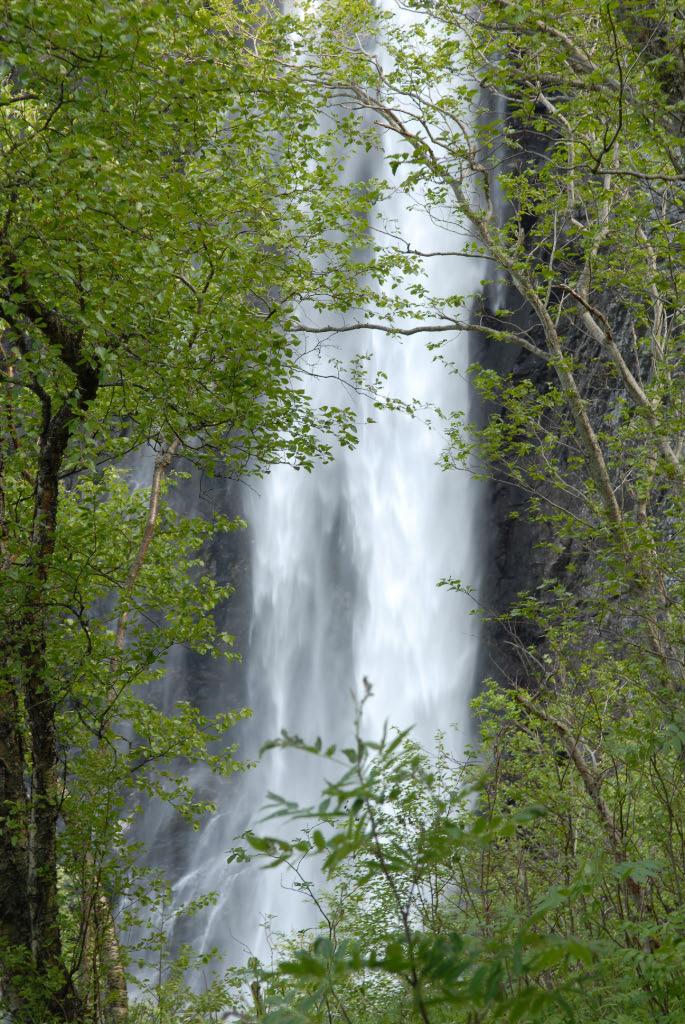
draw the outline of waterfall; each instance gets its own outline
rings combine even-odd
[[[478,649],[478,627],[465,597],[436,586],[447,575],[474,582],[477,562],[473,548],[479,489],[466,473],[443,473],[436,464],[443,441],[439,429],[429,429],[420,416],[375,411],[368,400],[358,399],[360,434],[358,447],[308,474],[278,466],[250,492],[245,509],[251,532],[252,607],[247,674],[248,702],[255,712],[247,740],[248,754],[284,728],[311,741],[320,735],[326,744],[350,741],[353,700],[365,675],[375,690],[364,720],[367,734],[378,734],[385,720],[399,727],[414,726],[414,736],[429,746],[435,732],[457,723],[462,743],[468,730],[468,710]],[[198,882],[221,893],[218,903],[202,922],[201,946],[221,948],[234,958],[238,947],[263,956],[267,950],[259,920],[273,914],[273,929],[287,931],[309,924],[307,907],[289,888],[287,875],[226,867],[226,853],[236,832],[254,822],[268,790],[302,801],[315,799],[321,780],[311,759],[298,752],[270,751],[258,769],[227,793],[218,814],[194,842],[188,871],[177,887],[179,896],[193,896]],[[466,409],[469,399],[465,378],[447,372],[417,335],[402,342],[380,334],[359,334],[350,344],[373,353],[375,368],[385,370],[392,395],[434,403],[444,409]],[[394,211],[403,237],[422,250],[439,250],[445,241],[438,226],[402,205]],[[478,268],[464,259],[446,259],[431,270],[434,288],[471,290]],[[330,402],[330,383],[313,381],[314,399]],[[456,340],[454,360],[466,368],[466,337]]]
[[[242,734],[241,756],[255,756],[261,743],[285,729],[309,740],[321,736],[325,744],[349,741],[353,718],[353,694],[359,694],[363,677],[370,679],[374,695],[365,712],[365,733],[378,734],[385,720],[398,727],[414,726],[414,735],[429,747],[436,731],[459,727],[453,748],[468,738],[469,707],[478,652],[478,627],[466,598],[436,584],[446,575],[477,583],[476,537],[479,491],[467,473],[443,473],[436,464],[443,442],[436,418],[430,430],[423,417],[375,410],[370,399],[356,397],[360,444],[309,474],[278,466],[247,492],[243,512],[249,524],[251,605],[244,684],[255,717]],[[219,792],[217,812],[198,834],[189,835],[175,855],[175,893],[178,904],[213,889],[220,895],[214,908],[192,920],[182,937],[202,949],[216,947],[232,961],[241,960],[246,952],[264,956],[268,950],[260,920],[272,916],[274,930],[289,931],[309,924],[308,910],[286,876],[225,862],[236,834],[255,823],[268,790],[302,801],[315,799],[321,781],[306,754],[271,750],[256,770]],[[417,334],[400,341],[377,331],[343,335],[339,355],[371,352],[370,369],[387,373],[389,394],[451,410],[468,408],[470,394],[463,373],[449,373]],[[397,235],[420,251],[454,250],[456,237],[399,198],[382,212],[396,223]],[[456,256],[430,260],[430,286],[435,294],[471,293],[478,288],[479,262]],[[312,378],[312,399],[339,405],[345,400],[329,381]],[[235,703],[235,677],[230,685],[215,677],[213,707]],[[449,359],[464,372],[467,366],[467,337],[453,341]],[[363,174],[361,167],[351,166],[348,175]]]

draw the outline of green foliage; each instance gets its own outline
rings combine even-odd
[[[330,1020],[429,1021],[487,1019],[567,1019],[570,1012],[568,974],[593,964],[595,946],[573,936],[546,935],[537,922],[508,914],[487,932],[476,926],[469,913],[480,897],[468,872],[475,862],[490,857],[523,832],[529,832],[547,812],[538,804],[484,815],[474,802],[483,770],[475,758],[462,765],[455,762],[441,742],[434,760],[401,733],[383,736],[378,743],[361,739],[359,719],[355,747],[341,753],[286,736],[280,743],[324,758],[342,773],[324,788],[319,806],[301,809],[274,797],[272,815],[310,822],[298,841],[247,835],[245,839],[257,856],[268,858],[271,865],[290,861],[299,878],[304,880],[308,855],[322,856],[327,889],[302,881],[300,888],[311,896],[321,913],[320,933],[305,949],[293,947],[276,972],[264,975],[268,1021],[283,1022]],[[563,978],[553,990],[539,981],[553,969]]]
[[[303,939],[283,938],[277,970],[261,970],[266,1020],[281,1024],[324,1021],[369,1022],[606,1021],[636,1024],[656,1019],[680,1021],[684,1009],[681,887],[685,864],[678,836],[684,813],[680,750],[649,727],[656,709],[645,694],[630,719],[616,715],[622,696],[609,691],[604,678],[599,692],[589,686],[583,697],[584,734],[566,745],[574,701],[562,692],[536,707],[532,698],[491,686],[474,704],[482,729],[482,748],[457,761],[441,740],[432,758],[402,733],[384,735],[377,743],[362,739],[358,718],[356,744],[342,752],[285,735],[276,745],[309,753],[337,771],[317,805],[302,808],[274,795],[266,817],[305,823],[298,838],[245,834],[246,846],[233,855],[263,858],[270,867],[289,864],[301,893],[315,902],[320,924]],[[307,881],[311,857],[321,858],[326,883]],[[577,749],[599,785],[593,790],[573,757]]]
[[[240,768],[223,734],[248,712],[230,708],[211,722],[185,703],[166,715],[147,700],[148,684],[163,677],[165,656],[174,645],[219,658],[232,658],[232,637],[218,633],[215,614],[232,590],[214,575],[207,558],[211,539],[242,524],[217,514],[186,518],[175,512],[174,492],[189,472],[227,476],[262,474],[279,461],[307,470],[357,439],[350,406],[314,405],[305,386],[316,365],[301,339],[299,317],[363,304],[370,291],[358,253],[366,244],[366,212],[383,190],[379,182],[348,186],[340,182],[336,130],[321,127],[322,96],[298,72],[294,20],[262,5],[158,0],[52,4],[37,0],[11,0],[0,11],[0,422],[0,560],[2,567],[0,610],[0,859],[8,865],[0,882],[0,998],[17,1020],[100,1019],[123,1013],[125,952],[118,949],[112,913],[120,894],[138,886],[128,829],[142,796],[168,801],[195,825],[209,806],[197,800],[177,764],[201,760],[223,776]],[[337,354],[332,371],[355,388],[377,389],[360,358],[347,363]],[[137,452],[139,480],[123,466]],[[395,272],[379,263],[375,279]]]
[[[507,690],[491,684],[476,702],[481,742],[477,757],[455,766],[440,753],[434,765],[403,736],[339,752],[286,737],[279,741],[337,761],[342,773],[318,806],[305,809],[274,799],[273,813],[312,821],[300,839],[246,836],[254,853],[303,874],[308,854],[321,853],[329,889],[308,886],[321,911],[323,935],[299,950],[288,944],[280,971],[267,977],[275,1021],[396,1021],[579,1020],[618,1024],[684,1019],[682,950],[683,826],[682,699],[684,641],[682,269],[682,13],[671,0],[653,4],[481,3],[476,16],[469,5],[450,0],[389,11],[361,2],[323,4],[309,25],[311,65],[404,146],[389,160],[389,181],[453,230],[465,255],[487,254],[508,290],[505,307],[472,318],[492,344],[513,346],[519,353],[513,372],[475,367],[472,375],[486,411],[485,423],[466,425],[461,410],[453,418],[443,459],[446,470],[465,465],[518,491],[539,541],[540,574],[510,608],[486,611],[518,658]],[[448,331],[463,324],[450,315],[464,300],[421,292],[414,315],[433,315]],[[363,41],[374,35],[384,43],[385,61]],[[483,110],[480,88],[488,91],[494,116]],[[450,365],[445,341],[432,346]]]
[[[237,770],[230,745],[217,755],[215,741],[245,713],[232,709],[210,722],[187,704],[164,716],[144,698],[174,643],[230,660],[231,637],[217,635],[214,612],[231,594],[206,563],[209,539],[241,525],[220,516],[185,520],[173,510],[180,458],[207,475],[262,473],[277,461],[308,470],[357,438],[352,408],[311,403],[305,383],[316,370],[304,337],[331,334],[343,313],[346,330],[372,322],[394,336],[411,320],[429,320],[448,373],[450,331],[479,328],[493,346],[514,346],[508,371],[475,367],[472,376],[488,417],[474,426],[448,411],[444,469],[465,465],[522,493],[545,568],[511,607],[489,613],[519,655],[509,690],[490,685],[477,700],[481,749],[457,764],[441,745],[434,760],[402,734],[363,740],[342,751],[284,736],[278,741],[336,764],[339,774],[312,809],[273,797],[272,815],[309,823],[298,838],[247,835],[252,854],[291,868],[322,914],[319,935],[284,941],[276,971],[251,966],[194,995],[183,978],[194,957],[187,949],[150,984],[153,998],[130,1011],[134,1021],[207,1020],[224,1012],[279,1022],[472,1024],[496,1021],[680,1022],[685,1014],[683,982],[685,589],[682,352],[683,17],[674,0],[589,2],[483,0],[477,13],[463,0],[413,1],[398,13],[361,0],[326,0],[291,17],[255,4],[12,0],[0,12],[0,417],[0,657],[0,990],[5,1012],[18,1022],[123,1020],[125,954],[117,945],[111,907],[124,892],[140,914],[165,905],[165,889],[138,875],[128,829],[139,794],[169,801],[192,822],[208,809],[171,765],[175,758],[206,761],[221,775]],[[455,231],[455,252],[487,257],[506,308],[471,313],[462,294],[431,295],[430,262],[405,240],[368,234],[370,210],[395,192]],[[368,152],[384,133],[395,139],[386,180],[344,184],[341,153]],[[348,366],[335,355],[330,372],[380,396],[362,354]],[[150,487],[135,487],[121,460],[148,447]],[[321,857],[327,888],[305,881],[308,856]],[[163,960],[164,927],[150,941]]]
[[[306,465],[328,450],[318,430],[350,430],[349,409],[318,415],[292,380],[301,378],[295,348],[283,333],[297,305],[314,293],[323,304],[341,297],[339,276],[347,274],[346,303],[354,296],[354,275],[348,258],[363,231],[362,211],[373,198],[334,184],[337,164],[327,135],[317,132],[317,99],[292,75],[273,76],[273,62],[287,57],[286,21],[225,5],[137,3],[91,5],[86,18],[80,4],[48,5],[30,2],[10,5],[3,25],[6,101],[2,107],[5,312],[14,316],[24,313],[30,295],[80,333],[81,359],[96,367],[102,385],[75,437],[69,467],[92,464],[148,440],[178,436],[187,440],[186,453],[210,467],[228,457],[244,467],[251,456]],[[54,399],[69,392],[74,380],[55,346],[37,338],[22,356],[22,374],[35,370],[38,383],[49,381]],[[337,242],[322,243],[323,228],[333,221],[341,228]],[[37,413],[35,398],[19,389],[28,416]],[[259,34],[260,60],[250,53],[251,38]]]

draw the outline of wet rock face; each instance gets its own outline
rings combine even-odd
[[[528,497],[518,488],[502,480],[492,480],[489,485],[478,546],[482,554],[482,600],[489,615],[498,616],[511,607],[521,591],[534,589],[538,582],[548,575],[549,552],[541,545],[544,539],[540,526],[527,516]],[[540,389],[550,380],[547,367],[524,350],[517,350],[513,346],[486,341],[481,338],[472,342],[471,361],[487,369],[533,380]],[[500,623],[489,621],[483,631],[483,649],[481,657],[481,677],[491,676],[504,683],[520,679],[522,668],[521,661],[512,644],[512,638]],[[532,643],[536,638],[522,626],[518,636],[525,643]],[[481,406],[476,417],[482,422],[492,410]],[[488,293],[483,297],[487,308]]]
[[[147,699],[171,715],[177,702],[188,702],[198,707],[203,715],[210,717],[249,705],[246,670],[251,618],[252,585],[251,574],[251,532],[249,527],[215,535],[205,546],[202,555],[208,572],[222,585],[230,585],[233,589],[231,596],[217,606],[214,612],[217,629],[234,637],[233,649],[241,658],[230,662],[177,645],[169,652],[165,677],[146,688]],[[134,837],[144,841],[146,850],[141,862],[174,881],[188,870],[188,852],[197,837],[191,826],[169,807],[153,800],[148,802],[144,813],[136,824]],[[179,481],[171,496],[171,504],[184,515],[210,518],[217,513],[230,519],[245,518],[246,484],[229,477],[209,478],[183,460],[177,468],[188,473],[188,478]],[[225,781],[200,768],[192,769],[180,759],[175,766],[179,774],[190,774],[198,800],[213,802]],[[245,722],[231,730],[230,742],[244,742]],[[187,940],[181,924],[177,944]]]
[[[511,609],[521,592],[534,592],[544,580],[560,581],[574,594],[581,595],[591,584],[594,567],[573,541],[551,548],[550,542],[557,540],[552,525],[533,520],[528,513],[529,498],[521,489],[501,479],[491,481],[479,543],[483,556],[483,601],[491,616],[499,616]],[[596,344],[570,322],[564,329],[565,346],[580,367],[577,379],[595,429],[607,429],[624,393],[617,379]],[[520,647],[540,645],[545,639],[529,624],[522,619],[506,625],[490,620],[483,631],[484,648],[481,660],[482,677],[491,676],[504,683],[529,684]],[[476,339],[472,345],[472,362],[519,380],[528,379],[540,392],[556,380],[551,370],[534,355],[510,345]],[[612,323],[616,340],[631,368],[636,369],[630,330],[630,314],[607,296],[603,305]],[[527,327],[534,342],[544,348],[544,341],[531,316],[522,313],[518,325]],[[514,293],[499,302],[511,309],[521,301]],[[618,609],[614,629],[622,628]],[[479,414],[481,421],[488,415],[488,409],[482,408]],[[487,309],[488,296],[486,291],[484,302]]]

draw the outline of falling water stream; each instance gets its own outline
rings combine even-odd
[[[247,742],[253,748],[284,729],[310,740],[320,735],[327,744],[351,739],[354,694],[360,694],[362,677],[371,680],[374,696],[367,706],[365,728],[369,735],[378,734],[385,720],[400,727],[412,726],[420,741],[430,744],[435,731],[456,723],[465,734],[478,645],[477,626],[466,599],[436,585],[446,575],[473,581],[476,570],[473,541],[478,489],[466,474],[444,473],[436,465],[443,439],[422,420],[397,413],[376,413],[361,400],[359,447],[308,475],[282,466],[275,469],[248,498],[246,512],[252,535],[252,605],[247,677],[248,701],[255,713]],[[296,752],[271,751],[257,770],[227,793],[217,816],[194,842],[187,873],[176,885],[179,898],[197,895],[198,884],[222,894],[212,912],[202,919],[201,946],[229,950],[232,941],[258,955],[265,953],[265,936],[258,924],[272,914],[274,929],[288,931],[309,922],[306,906],[279,874],[227,868],[226,853],[236,832],[253,823],[269,789],[300,802],[313,799],[322,778],[309,758]],[[463,378],[446,373],[420,340],[400,341],[368,335],[355,340],[373,353],[376,366],[385,370],[393,395],[433,402],[444,408],[465,408],[469,398]],[[419,247],[439,249],[435,226],[404,209],[401,231]],[[441,265],[439,272],[468,290],[474,269],[455,261]],[[372,413],[376,422],[367,425],[365,413]]]
[[[465,737],[478,648],[478,630],[466,598],[436,584],[446,575],[476,583],[477,561],[474,545],[479,489],[466,473],[443,472],[436,464],[443,441],[439,428],[429,429],[421,416],[375,411],[369,400],[357,396],[360,429],[359,446],[309,474],[278,466],[248,494],[244,513],[249,524],[251,595],[249,639],[245,671],[246,701],[255,711],[251,725],[243,731],[241,754],[253,757],[262,742],[284,729],[310,740],[320,735],[326,744],[349,740],[353,724],[353,694],[359,694],[363,677],[370,679],[374,693],[365,713],[365,733],[378,734],[385,720],[399,727],[413,726],[419,740],[429,745],[436,731],[456,723]],[[307,907],[287,877],[225,862],[235,835],[255,823],[268,790],[279,792],[294,800],[312,800],[322,779],[308,757],[297,752],[270,751],[256,769],[219,792],[217,812],[198,834],[187,835],[173,855],[177,904],[213,889],[219,894],[214,908],[193,919],[182,936],[201,949],[216,947],[234,962],[248,951],[262,956],[268,951],[262,921],[271,915],[274,930],[287,931],[309,924]],[[448,373],[417,334],[401,342],[378,332],[343,335],[346,351],[372,352],[372,368],[388,373],[388,393],[406,400],[416,399],[447,409],[466,409],[470,399],[463,375]],[[418,250],[437,251],[455,248],[454,239],[422,213],[400,201],[383,212],[395,220],[399,236]],[[434,294],[472,293],[480,276],[477,262],[456,256],[431,260],[429,283]],[[222,679],[216,676],[211,687],[211,711],[235,702],[236,695],[222,692]],[[312,379],[312,399],[342,404],[328,381]],[[183,668],[171,660],[171,701],[184,696]],[[449,356],[462,371],[467,366],[467,338],[457,336]],[[165,816],[146,825],[146,838],[153,844],[164,836]]]

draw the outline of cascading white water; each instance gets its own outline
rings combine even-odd
[[[375,411],[369,400],[357,399],[360,428],[359,446],[309,474],[276,467],[247,499],[246,515],[251,533],[252,599],[247,686],[254,717],[240,754],[253,757],[261,743],[285,730],[311,740],[320,735],[326,744],[349,741],[353,718],[352,693],[359,693],[363,676],[369,678],[375,691],[365,714],[365,732],[378,734],[385,720],[399,727],[414,725],[417,739],[429,745],[435,732],[456,723],[465,737],[478,648],[478,629],[466,598],[436,585],[445,575],[476,583],[477,559],[474,549],[479,486],[465,473],[443,473],[436,464],[443,441],[438,429],[429,429],[421,416]],[[226,866],[226,856],[235,834],[255,823],[268,790],[302,801],[314,799],[321,781],[309,758],[296,752],[271,751],[260,766],[221,797],[218,812],[198,836],[190,837],[175,891],[178,904],[213,889],[220,894],[213,911],[198,918],[191,937],[196,948],[216,947],[232,960],[241,959],[240,949],[263,956],[267,950],[260,921],[273,914],[276,930],[289,931],[309,923],[307,908],[285,878],[248,867]],[[343,353],[372,352],[371,370],[385,371],[390,395],[454,410],[468,407],[468,388],[463,376],[448,373],[418,334],[402,342],[379,333],[346,334]],[[398,235],[418,251],[442,251],[454,248],[455,237],[400,199],[382,212],[396,222]],[[435,295],[471,294],[478,286],[479,263],[455,256],[430,260],[430,286]],[[329,382],[312,379],[313,400],[341,404]],[[457,338],[450,356],[457,367],[467,367],[467,337]]]
[[[246,512],[252,535],[252,623],[247,677],[249,701],[254,710],[252,748],[285,729],[311,741],[320,735],[326,744],[350,741],[353,718],[352,692],[359,694],[363,676],[370,678],[375,695],[366,708],[365,732],[378,734],[385,720],[399,727],[415,726],[414,735],[429,745],[436,731],[456,723],[465,735],[478,646],[478,628],[465,598],[436,585],[447,574],[475,583],[477,560],[473,548],[479,489],[466,473],[443,473],[436,464],[443,441],[439,431],[402,413],[376,412],[368,400],[359,400],[360,439],[358,447],[308,475],[285,467],[275,468],[248,500]],[[258,922],[271,914],[275,930],[287,932],[310,923],[308,908],[290,889],[293,879],[270,872],[227,870],[224,856],[237,827],[255,819],[269,789],[299,802],[315,799],[321,779],[311,758],[296,752],[271,751],[250,778],[241,784],[240,806],[226,806],[199,842],[190,872],[180,889],[188,895],[200,875],[203,885],[223,893],[203,927],[202,946],[229,950],[235,940],[256,955],[266,954],[265,938]],[[418,335],[402,342],[369,332],[346,338],[346,346],[373,353],[373,367],[387,372],[389,393],[407,400],[416,399],[448,409],[466,409],[469,399],[465,378],[447,372]],[[403,238],[425,252],[445,249],[445,234],[426,217],[400,204],[393,212]],[[478,265],[463,259],[433,261],[431,284],[437,293],[469,292],[477,283]],[[456,339],[455,363],[467,367],[467,338]],[[331,402],[330,383],[313,383],[313,398]]]

